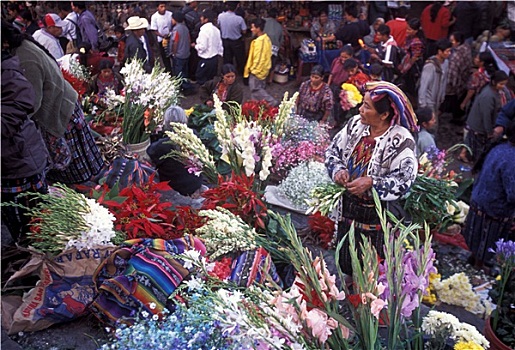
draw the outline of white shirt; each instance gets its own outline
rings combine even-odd
[[[50,52],[50,53],[56,60],[65,55],[58,39],[44,30],[45,29],[39,29],[33,34],[33,38]]]
[[[223,46],[221,38],[220,30],[216,27],[210,22],[206,22],[200,29],[199,35],[196,41],[195,47],[197,51],[200,58],[207,59],[214,57],[217,55],[223,56]]]
[[[70,12],[63,21],[64,26],[63,28],[63,32],[62,36],[66,37],[67,39],[71,41],[77,39],[77,35],[76,30],[77,29],[76,25],[78,25],[78,15],[74,12]]]
[[[162,16],[159,12],[154,13],[151,17],[150,30],[155,30],[162,35],[166,36],[171,33],[172,22],[172,12],[167,10]],[[161,36],[157,36],[158,42],[162,42],[163,38]]]

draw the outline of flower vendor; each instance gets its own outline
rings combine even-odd
[[[101,60],[99,65],[100,73],[92,77],[91,83],[89,88],[91,93],[93,93],[101,98],[107,92],[107,88],[113,89],[118,96],[123,88],[123,78],[120,74],[113,71],[113,62],[110,60],[104,59]]]
[[[314,120],[326,123],[333,107],[333,93],[328,84],[323,81],[324,73],[324,68],[320,65],[315,65],[311,71],[310,80],[303,82],[299,89],[299,96],[297,100],[297,113],[305,118],[309,120]]]
[[[165,136],[154,142],[153,142],[147,150],[147,153],[156,167],[161,181],[168,181],[170,186],[182,195],[187,196],[191,196],[200,192],[204,188],[202,185],[202,177],[189,172],[187,168],[180,162],[172,158],[163,158],[161,157],[169,153],[172,149],[176,147],[169,138]],[[176,106],[171,106],[165,111],[163,131],[171,131],[170,124],[173,122],[186,124],[187,120],[184,110],[180,107]]]
[[[489,248],[494,248],[495,244],[500,238],[513,239],[513,228],[515,216],[515,121],[512,121],[506,131],[508,141],[493,147],[484,157],[479,159],[473,170],[481,172],[474,183],[469,212],[465,223],[464,236],[475,260],[475,265],[479,268],[494,257]]]
[[[200,101],[210,107],[214,107],[213,98],[213,94],[217,95],[221,102],[228,102],[233,101],[242,104],[243,100],[243,88],[241,83],[236,81],[236,69],[234,65],[227,63],[222,66],[221,73],[221,77],[217,77],[205,83],[200,89]]]
[[[326,152],[325,164],[333,181],[347,188],[338,206],[338,241],[344,237],[354,223],[357,246],[362,234],[369,238],[379,254],[383,256],[383,236],[374,204],[371,191],[373,187],[378,193],[380,200],[390,203],[398,199],[408,191],[415,179],[418,167],[415,152],[416,145],[411,132],[418,130],[416,117],[411,105],[405,94],[395,85],[385,82],[370,82],[365,85],[366,91],[363,104],[359,110],[359,115],[354,116],[349,122],[336,136]],[[348,238],[340,251],[340,263],[344,273],[352,274]]]
[[[1,159],[2,170],[1,175],[1,189],[2,201],[20,203],[28,207],[35,207],[38,202],[36,198],[18,196],[23,192],[34,192],[47,193],[47,187],[44,172],[48,162],[48,153],[41,135],[34,122],[29,118],[29,114],[34,110],[34,90],[31,83],[23,76],[18,59],[2,50],[2,77],[1,82],[2,90],[1,108],[2,112],[1,121],[2,136]],[[24,209],[11,206],[1,208],[2,223],[6,224],[15,242],[19,243],[28,229],[29,219]]]
[[[6,21],[2,20],[2,38],[3,44],[14,56],[19,58],[21,67],[25,70],[25,77],[33,86],[35,94],[35,112],[31,117],[40,129],[52,162],[46,177],[50,180],[67,184],[74,184],[86,181],[99,172],[104,164],[99,150],[95,142],[89,126],[86,122],[77,93],[70,84],[66,82],[55,59],[28,35],[22,34]]]

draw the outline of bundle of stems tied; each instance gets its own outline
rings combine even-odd
[[[319,212],[325,216],[329,214],[335,207],[342,196],[346,190],[346,188],[338,184],[332,182],[323,185],[317,186],[311,191],[310,195],[311,199],[305,201],[309,207],[307,211],[306,210],[306,215],[310,215]]]

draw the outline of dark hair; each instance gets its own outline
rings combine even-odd
[[[255,18],[251,20],[251,24],[255,24],[253,25],[257,28],[260,28],[262,32],[264,29],[264,27],[265,23],[263,19],[259,18]]]
[[[343,64],[343,69],[346,70],[352,69],[357,67],[359,66],[357,61],[354,59],[351,58],[346,60],[345,61]]]
[[[433,110],[430,108],[426,107],[422,107],[422,108],[417,109],[415,113],[418,121],[417,124],[421,126],[423,123],[428,122],[432,119],[433,115]]]
[[[457,42],[461,45],[465,41],[465,37],[463,33],[458,31],[456,31],[451,34]]]
[[[62,11],[71,12],[72,12],[72,10],[71,3],[68,1],[60,1],[58,2],[57,3],[57,8]]]
[[[316,64],[311,70],[310,74],[313,75],[317,75],[323,77],[324,75],[324,69],[322,65]]]
[[[505,142],[502,138],[494,142],[489,143],[487,147],[484,152],[480,154],[478,160],[474,165],[472,170],[472,174],[475,175],[479,173],[483,167],[485,161],[488,155],[492,149],[501,144]],[[505,130],[505,132],[507,139],[511,144],[515,144],[515,119],[511,120]]]
[[[29,21],[33,21],[34,19],[32,14],[30,10],[24,9],[26,10],[22,10],[21,14],[20,12],[20,17],[25,20]]]
[[[498,67],[496,62],[492,54],[488,51],[484,51],[484,52],[479,53],[479,60],[483,62],[485,70],[490,76],[494,74],[494,72],[498,70]]]
[[[164,4],[166,7],[167,3],[166,1],[159,1],[156,3],[156,7],[158,7],[162,4]]]
[[[442,7],[442,2],[440,1],[435,1],[430,10],[430,19],[432,23],[435,23],[437,16],[439,12]]]
[[[227,74],[230,73],[237,73],[236,67],[233,64],[227,63],[223,65],[221,69],[221,74],[222,76]]]
[[[491,77],[490,84],[493,86],[500,82],[505,81],[509,79],[508,75],[503,71],[501,70],[496,70]]]
[[[372,63],[370,67],[369,72],[370,75],[376,75],[381,76],[383,72],[383,67],[381,64],[377,63]]]
[[[390,121],[393,117],[395,113],[395,112],[392,106],[392,102],[390,100],[387,93],[384,93],[380,95],[376,95],[378,96],[376,100],[372,100],[373,106],[374,108],[380,115],[386,112],[388,113],[387,121]]]
[[[238,2],[236,1],[228,1],[226,4],[226,8],[230,11],[235,11],[238,5]]]
[[[114,32],[116,33],[120,33],[124,34],[125,32],[125,28],[123,26],[119,25],[118,25],[114,27]]]
[[[407,21],[409,27],[413,30],[417,31],[416,36],[417,37],[422,41],[424,42],[425,40],[425,36],[421,27],[421,23],[420,19],[416,18],[412,18]]]
[[[396,13],[396,17],[403,18],[405,18],[407,16],[408,10],[406,6],[401,6],[397,9]]]
[[[1,22],[2,44],[6,42],[9,46],[8,50],[11,51],[21,46],[24,40],[29,41],[35,45],[44,52],[54,61],[56,60],[50,53],[47,49],[38,42],[30,35],[26,33],[22,33],[10,23],[6,20],[2,18]]]
[[[73,5],[81,10],[86,10],[86,2],[84,1],[72,1]]]
[[[378,26],[377,32],[382,35],[387,35],[389,36],[391,32],[391,30],[387,25],[383,24],[382,24]]]
[[[216,18],[217,15],[216,14],[213,10],[207,9],[205,9],[201,14],[200,16],[205,18],[209,21],[207,22],[214,22]]]
[[[268,12],[268,16],[271,18],[277,18],[279,12],[278,12],[277,8],[271,8]]]
[[[340,55],[343,52],[347,53],[348,55],[352,57],[354,54],[354,50],[352,46],[353,45],[347,44],[343,46],[340,51]]]
[[[436,41],[436,45],[437,51],[444,51],[452,47],[452,45],[448,38],[443,38]]]
[[[183,23],[185,19],[185,16],[182,12],[178,11],[174,11],[172,15],[172,17],[175,21],[179,23]]]
[[[351,16],[355,18],[359,17],[357,16],[359,15],[357,6],[353,5],[349,5],[345,7],[345,13],[346,13]]]
[[[107,59],[101,59],[99,65],[99,70],[108,69],[112,69],[113,67],[113,62],[111,60]]]

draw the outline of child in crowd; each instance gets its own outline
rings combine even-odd
[[[353,59],[347,59],[344,64],[343,67],[347,72],[349,76],[347,82],[356,86],[360,91],[366,83],[371,80],[369,76],[361,71],[357,61]]]
[[[432,148],[436,148],[435,138],[431,132],[434,132],[434,127],[436,123],[436,118],[435,114],[431,108],[423,107],[425,108],[419,108],[416,112],[418,123],[420,130],[417,136],[417,156],[419,157],[425,152]]]

